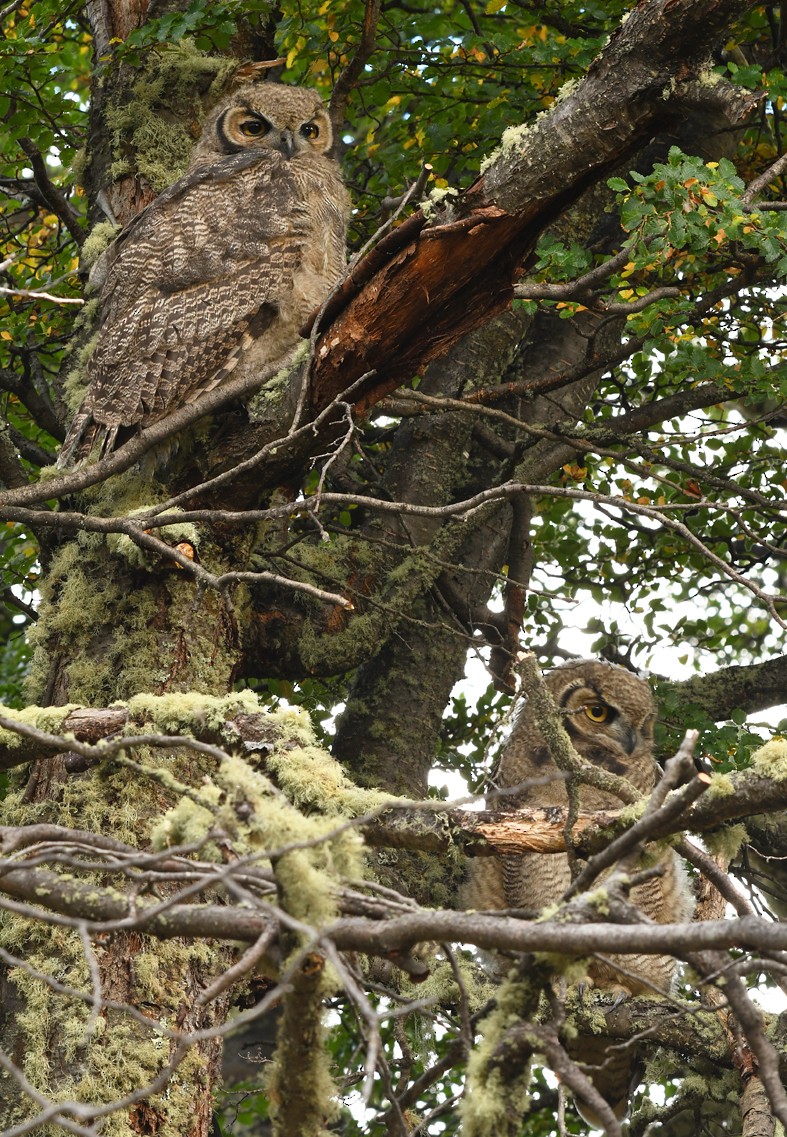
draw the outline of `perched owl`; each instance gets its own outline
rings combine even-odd
[[[646,794],[654,786],[656,767],[652,749],[655,706],[647,683],[620,667],[605,662],[582,660],[561,665],[544,678],[574,747],[584,759],[630,781],[636,789]],[[566,854],[527,854],[498,858],[479,858],[472,863],[463,895],[464,907],[477,909],[520,908],[537,911],[558,901],[571,880]],[[494,785],[508,788],[558,772],[537,725],[532,708],[526,703],[515,723],[501,759]],[[592,960],[588,974],[596,988],[612,990],[619,994],[647,994],[670,988],[675,966],[672,957],[628,955],[611,958],[610,964]],[[629,895],[632,903],[657,923],[678,922],[690,917],[693,905],[685,874],[674,852],[662,854],[663,875],[634,888]],[[579,1061],[605,1068],[588,1070],[592,1081],[619,1116],[624,1115],[636,1058],[624,1050],[610,1048],[608,1056],[603,1040],[580,1037],[571,1044],[570,1053]],[[565,780],[559,777],[546,783],[526,786],[512,798],[506,797],[506,805],[543,807],[568,804]],[[621,807],[619,798],[584,784],[579,787],[581,809],[590,811]],[[585,1118],[593,1123],[592,1111],[583,1108]]]
[[[332,141],[331,122],[316,91],[270,83],[241,87],[212,111],[194,150],[188,171],[133,220],[96,264],[90,279],[100,290],[100,323],[98,341],[86,367],[89,387],[61,450],[61,467],[87,456],[97,444],[100,457],[136,430],[158,420],[220,384],[238,364],[259,369],[279,359],[298,342],[300,328],[337,283],[345,267],[345,240],[349,201],[337,162],[328,156]]]

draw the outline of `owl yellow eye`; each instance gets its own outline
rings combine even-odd
[[[313,121],[305,124],[300,127],[300,134],[305,137],[311,139],[317,138],[319,135],[319,127]]]
[[[257,118],[252,118],[240,122],[238,128],[240,133],[248,137],[256,137],[264,133],[268,125],[264,120]]]
[[[587,705],[583,708],[586,715],[593,723],[604,723],[609,719],[610,707],[600,703]]]

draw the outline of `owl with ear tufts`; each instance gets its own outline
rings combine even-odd
[[[656,765],[653,753],[653,731],[656,709],[647,683],[621,667],[601,661],[575,660],[554,669],[544,680],[576,752],[592,764],[628,780],[640,793],[649,794],[655,783]],[[535,913],[558,902],[572,880],[567,855],[558,853],[478,858],[472,862],[462,898],[464,907],[476,909],[525,909]],[[524,783],[522,790],[504,799],[505,806],[567,806],[567,789],[539,728],[530,702],[526,702],[514,725],[494,779],[495,786],[505,790]],[[590,1080],[620,1118],[625,1114],[630,1092],[640,1065],[636,1053],[618,1044],[606,1044],[602,1038],[578,1036],[568,1046],[570,1057],[586,1067]],[[616,997],[669,991],[676,966],[671,956],[628,955],[590,960],[587,979],[597,989],[611,991]],[[689,920],[694,905],[682,865],[672,850],[660,851],[657,858],[662,873],[631,889],[630,902],[658,924]],[[622,802],[612,794],[586,785],[579,786],[580,809],[589,811],[620,808]],[[592,1124],[599,1124],[591,1108],[578,1100],[579,1111]]]
[[[131,222],[94,266],[90,281],[99,291],[100,323],[96,346],[87,364],[88,389],[70,427],[58,462],[64,467],[94,454],[101,457],[138,431],[221,384],[239,366],[260,370],[282,358],[299,340],[300,329],[333,289],[344,271],[349,200],[337,162],[329,156],[332,144],[331,121],[316,91],[272,83],[242,86],[217,106],[207,119],[185,175],[162,193]]]

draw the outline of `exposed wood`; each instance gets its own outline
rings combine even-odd
[[[380,265],[381,256],[402,241],[393,234],[360,265],[327,310],[334,319],[319,343],[311,377],[310,398],[316,414],[363,376],[367,377],[351,397],[360,415],[461,338],[500,311],[512,300],[514,279],[542,231],[588,187],[671,120],[686,103],[714,100],[733,123],[751,111],[757,98],[724,83],[708,89],[699,82],[708,62],[708,53],[730,22],[752,6],[749,0],[658,0],[635,7],[579,85],[515,140],[500,149],[488,170],[465,192],[427,221],[423,211],[406,222],[408,242]]]

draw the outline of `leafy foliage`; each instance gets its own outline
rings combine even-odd
[[[752,197],[751,184],[781,153],[787,87],[775,7],[751,8],[714,61],[716,77],[768,94],[718,158],[668,144],[641,169],[606,171],[587,199],[543,234],[521,273],[531,295],[514,313],[524,318],[515,348],[497,347],[492,377],[477,373],[413,377],[411,389],[371,412],[348,447],[271,494],[297,495],[297,512],[248,526],[253,566],[352,597],[352,616],[270,584],[260,624],[274,626],[262,664],[249,665],[242,680],[272,709],[305,708],[324,746],[341,737],[340,712],[379,709],[362,742],[404,764],[422,737],[440,798],[464,784],[479,792],[502,744],[512,703],[498,676],[479,690],[451,690],[450,649],[458,640],[487,662],[504,637],[505,585],[523,586],[520,638],[546,668],[578,651],[664,672],[701,673],[734,664],[755,666],[783,651],[787,549],[784,536],[787,225],[783,169]],[[371,6],[358,0],[312,0],[275,6],[266,0],[157,5],[156,15],[95,60],[83,5],[38,1],[8,6],[0,60],[6,80],[0,110],[8,129],[0,138],[0,353],[2,413],[19,484],[52,462],[66,419],[62,389],[90,327],[75,320],[83,295],[78,249],[100,209],[84,192],[101,141],[107,176],[149,189],[127,120],[112,133],[90,117],[91,84],[109,75],[167,83],[182,49],[197,59],[226,55],[241,66],[260,53],[283,58],[282,79],[346,92],[348,106],[338,148],[353,198],[352,247],[357,250],[385,223],[396,200],[427,170],[429,190],[464,190],[475,182],[507,126],[534,122],[579,82],[632,5],[622,1],[550,3],[506,0],[382,5],[369,52],[364,45]],[[457,1134],[465,1008],[454,994],[387,989],[374,977],[369,995],[394,1084],[415,1086],[404,1121],[430,1134]],[[0,701],[20,707],[31,652],[24,637],[40,578],[58,552],[46,520],[38,526],[8,519],[0,543],[3,596]],[[494,543],[500,515],[473,531],[476,547],[448,543],[455,520],[376,514],[368,499],[394,501],[402,484],[417,507],[447,504],[527,475],[539,472],[527,532],[518,533],[534,564],[514,580],[515,540],[490,564],[477,549]],[[676,750],[687,728],[700,729],[702,758],[721,774],[745,769],[762,738],[740,707],[720,722],[664,685],[656,747],[662,759]],[[362,1103],[364,1051],[356,1004],[338,997],[331,1006],[330,1058],[344,1077],[338,1133],[390,1133],[390,1091],[378,1076]],[[220,1131],[240,1134],[267,1121],[267,1100],[256,1084],[233,1089],[220,1108]],[[553,1134],[557,1093],[539,1069],[523,1134]],[[410,673],[399,687],[383,665],[399,651],[409,656]],[[545,432],[561,461],[527,466]],[[193,90],[193,136],[212,75]],[[445,691],[437,713],[428,698],[445,663]],[[456,402],[418,406],[408,397],[420,393]],[[469,409],[482,409],[465,434],[455,425]],[[320,509],[325,489],[353,499]],[[574,385],[591,377],[592,395],[574,400]],[[115,113],[133,121],[136,110],[129,97]],[[356,615],[362,626],[363,651],[351,642]],[[587,353],[569,359],[574,331]],[[555,378],[546,345],[560,358]],[[584,1131],[572,1115],[565,1131]],[[376,687],[365,675],[379,663]]]

